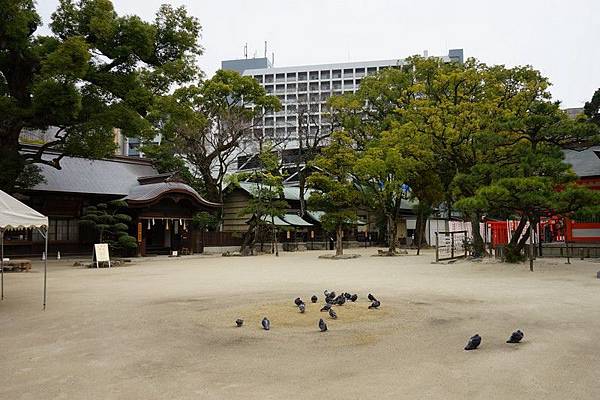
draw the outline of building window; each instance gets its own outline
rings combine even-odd
[[[290,72],[292,73],[287,73],[287,81],[295,81],[296,79],[296,73],[294,72]]]
[[[276,85],[276,93],[285,93],[285,85],[281,84],[277,84],[279,85]]]
[[[48,238],[49,241],[70,241],[74,242],[79,241],[79,225],[78,220],[71,218],[57,218],[49,217]],[[32,242],[41,242],[45,240],[36,228],[32,232]]]
[[[289,103],[293,103],[297,101],[297,95],[295,94],[288,94],[287,97],[287,102]]]
[[[354,88],[354,84],[352,80],[344,80],[344,90],[353,90]]]
[[[306,81],[307,79],[307,72],[299,72],[298,75],[298,81]]]
[[[274,77],[271,73],[270,75],[265,75],[265,83],[273,83],[274,81]]]
[[[264,82],[263,81],[263,76],[261,75],[255,75],[254,78],[256,80],[260,83]]]
[[[322,82],[321,85],[321,90],[330,90],[330,83],[328,82]]]
[[[357,78],[358,77],[363,77],[365,74],[365,68],[356,68],[355,73]]]
[[[341,79],[342,75],[342,74],[341,70],[333,70],[332,73],[332,78],[335,79]]]
[[[376,73],[377,71],[377,67],[370,67],[367,69],[367,73],[368,75],[372,75]]]
[[[318,80],[319,78],[319,71],[311,71],[310,74],[310,80]]]
[[[332,86],[334,90],[341,90],[342,86],[342,82],[340,81],[333,81]]]
[[[313,91],[318,91],[319,89],[319,83],[317,82],[311,82],[310,85],[310,91],[315,92]]]
[[[330,71],[328,70],[324,71],[322,71],[320,72],[321,80],[326,80],[330,79]]]
[[[272,94],[274,92],[274,88],[273,85],[266,85],[265,88],[266,93]]]
[[[298,92],[306,92],[307,90],[307,84],[305,83],[299,83],[298,86]]]
[[[296,84],[287,84],[287,91],[290,92],[290,91],[295,92],[296,90]]]
[[[353,69],[344,69],[344,78],[352,78],[353,76]]]
[[[276,74],[276,82],[285,82],[285,74],[283,73],[278,73],[280,74]]]

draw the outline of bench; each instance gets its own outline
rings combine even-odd
[[[29,260],[24,259],[20,260],[14,260],[4,261],[3,265],[5,270],[8,269],[12,270],[16,269],[29,271],[31,268],[31,261]]]

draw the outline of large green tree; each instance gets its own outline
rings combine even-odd
[[[151,117],[162,127],[163,141],[162,146],[184,160],[192,172],[202,180],[204,195],[211,201],[222,202],[222,187],[230,165],[243,150],[248,141],[252,141],[255,127],[262,122],[262,117],[266,112],[279,109],[281,105],[278,99],[274,96],[267,95],[263,87],[253,77],[243,76],[234,71],[219,70],[213,77],[198,84],[177,89],[172,96],[162,99],[161,105]]]
[[[353,145],[353,141],[349,134],[344,131],[337,131],[332,134],[331,142],[312,163],[318,170],[309,177],[307,181],[308,186],[315,189],[309,198],[308,205],[309,209],[326,212],[321,219],[321,224],[325,230],[336,233],[336,255],[343,255],[343,231],[345,227],[352,226],[357,220],[356,210],[360,203],[360,194],[356,185],[353,172],[356,164],[356,153]]]
[[[61,0],[50,24],[52,34],[48,36],[36,35],[41,22],[33,0],[0,0],[0,167],[3,172],[0,176],[0,188],[11,191],[27,165],[43,163],[60,169],[60,160],[65,155],[78,155],[90,157],[106,156],[114,151],[114,128],[129,136],[152,138],[157,131],[148,117],[160,99],[169,95],[174,85],[192,81],[199,76],[194,57],[202,53],[198,40],[201,27],[196,19],[187,15],[183,7],[161,6],[154,21],[147,22],[134,15],[118,16],[110,0]],[[52,126],[57,128],[54,137],[34,151],[24,152],[19,139],[23,129],[45,129]],[[59,156],[46,154],[50,149],[59,151]]]

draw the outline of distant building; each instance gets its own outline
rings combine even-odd
[[[298,147],[298,131],[300,125],[306,134],[331,130],[332,126],[327,100],[332,96],[356,92],[363,78],[386,68],[400,68],[405,63],[404,59],[383,60],[283,67],[273,67],[266,58],[256,59],[226,60],[222,62],[222,68],[236,71],[245,76],[252,76],[264,87],[267,93],[278,97],[283,106],[280,111],[267,114],[255,128],[254,137],[283,143],[281,147],[291,149]],[[462,49],[451,49],[448,54],[439,58],[445,62],[463,62],[464,56]]]

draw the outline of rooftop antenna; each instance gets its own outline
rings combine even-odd
[[[264,58],[267,58],[267,42],[265,39],[264,44]]]
[[[248,45],[246,41],[244,48],[244,56],[246,60],[248,57]]]
[[[272,66],[274,66],[274,52],[272,52]]]

